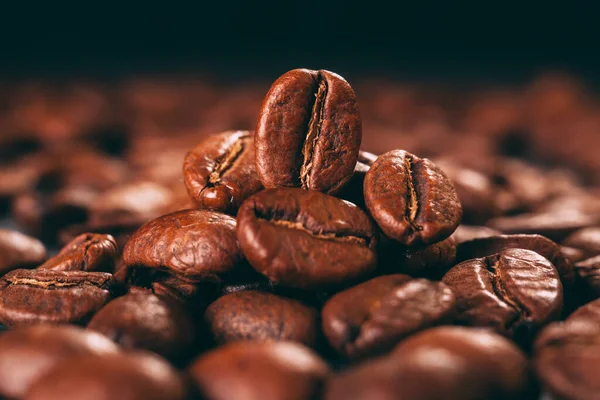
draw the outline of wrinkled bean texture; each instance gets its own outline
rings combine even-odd
[[[220,280],[222,275],[229,273],[242,261],[242,255],[238,245],[235,233],[236,225],[236,220],[224,214],[205,210],[185,210],[162,216],[145,224],[133,234],[123,251],[124,268],[117,273],[120,280],[134,268],[163,270],[173,275],[193,281],[209,280],[214,281]]]
[[[361,120],[355,94],[349,84],[340,75],[324,70],[297,69],[287,72],[275,81],[264,99],[258,118],[255,143],[256,149],[256,164],[258,175],[266,188],[281,187],[299,187],[331,194],[337,192],[350,178],[356,164],[362,136]]]
[[[437,325],[452,322],[455,311],[455,296],[445,284],[424,279],[414,279],[406,275],[398,274],[378,277],[339,293],[332,297],[325,305],[322,312],[323,330],[331,345],[341,354],[350,358],[358,358],[375,355],[389,350],[402,339],[418,331]]]
[[[298,301],[259,291],[242,291],[226,295],[218,299],[207,308],[205,318],[216,344],[221,344],[233,341],[248,340],[286,340],[299,342],[311,347],[315,346],[319,329],[319,323],[318,312],[314,309],[306,306]]]
[[[229,131],[206,138],[187,154],[184,161],[183,170],[185,184],[190,197],[199,209],[207,209],[229,213],[235,213],[246,198],[262,189],[262,185],[256,172],[255,161],[254,134],[249,131]]]
[[[408,246],[430,244],[440,241],[450,236],[459,225],[462,215],[462,207],[452,183],[437,166],[427,159],[422,159],[402,150],[394,150],[379,156],[366,175],[364,183],[364,195],[367,208],[381,229],[387,236]]]
[[[491,328],[502,334],[520,340],[529,340],[538,329],[560,317],[563,306],[563,290],[557,271],[550,261],[533,251],[521,249],[508,249],[490,256],[465,261],[452,268],[443,278],[443,282],[450,286],[456,296],[458,312],[457,321],[464,324]]]
[[[37,268],[41,269],[59,271],[90,271],[113,272],[115,263],[119,253],[118,246],[114,238],[110,235],[87,233],[78,236],[69,243],[56,255]]]
[[[265,190],[249,198],[240,208],[237,218],[237,234],[243,253],[254,268],[274,282],[293,287],[308,288],[346,284],[369,274],[374,270],[377,261],[376,250],[377,242],[375,228],[366,214],[357,207],[347,202],[318,192],[292,188]]]
[[[83,323],[88,322],[92,315],[108,302],[119,289],[112,274],[99,272],[36,270],[29,270],[19,269],[8,273],[0,279],[0,323],[10,327],[14,327],[42,323]]]

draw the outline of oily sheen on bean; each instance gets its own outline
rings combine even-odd
[[[249,198],[241,207],[237,216],[237,236],[244,255],[254,268],[273,282],[292,287],[305,288],[315,288],[339,285],[351,282],[372,273],[377,263],[376,249],[377,241],[375,228],[366,214],[353,204],[315,191],[308,191],[297,188],[267,189]]]

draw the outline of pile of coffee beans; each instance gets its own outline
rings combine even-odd
[[[589,119],[593,106],[569,80],[540,81],[519,96],[489,90],[460,105],[444,95],[370,82],[361,101],[345,78],[326,70],[295,69],[276,79],[265,96],[262,86],[243,85],[227,93],[225,102],[204,84],[170,85],[136,82],[102,88],[78,87],[62,92],[35,85],[6,89],[13,95],[0,108],[0,206],[25,234],[11,229],[0,230],[0,364],[0,398],[19,400],[87,399],[94,400],[319,400],[388,399],[469,400],[554,398],[584,400],[597,399],[600,392],[600,195],[597,158],[588,155],[600,136],[562,138],[557,151],[552,134],[570,132],[567,121],[578,121],[586,133],[596,125]]]

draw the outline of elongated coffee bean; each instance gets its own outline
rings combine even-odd
[[[452,234],[459,224],[462,216],[462,207],[452,183],[437,166],[427,159],[422,159],[402,150],[394,150],[380,156],[367,173],[364,182],[364,195],[367,208],[383,232],[389,237],[409,246],[435,243],[444,239]]]
[[[58,254],[41,265],[38,269],[42,269],[60,271],[90,271],[113,272],[115,263],[119,253],[118,246],[114,238],[110,235],[86,233],[78,236],[64,247]]]
[[[116,291],[116,282],[111,274],[99,272],[67,271],[37,270],[27,270],[21,269],[10,272],[0,279],[0,323],[10,327],[15,327],[43,323],[80,323],[87,322],[89,318],[112,298]]]
[[[350,203],[318,192],[292,188],[265,190],[249,198],[241,207],[237,216],[237,235],[241,249],[252,266],[275,283],[280,283],[289,287],[311,288],[349,283],[372,272],[376,264],[376,231],[368,216],[356,206]]]
[[[504,250],[496,254],[463,262],[452,268],[443,278],[443,282],[451,287],[456,296],[458,312],[457,321],[472,326],[489,327],[504,335],[518,339],[529,340],[532,334],[546,324],[560,317],[563,305],[563,292],[558,273],[550,261],[533,251],[513,248]]]
[[[188,193],[197,207],[230,213],[235,213],[245,199],[256,192],[262,189],[262,185],[256,173],[255,162],[254,137],[252,132],[246,131],[229,131],[206,138],[187,154],[183,168],[184,178]]]
[[[361,120],[354,92],[348,83],[337,74],[323,70],[296,69],[288,72],[275,81],[264,99],[260,113],[256,130],[256,166],[259,177],[265,187],[298,187],[332,194],[339,190],[351,177],[356,164],[362,136]]]

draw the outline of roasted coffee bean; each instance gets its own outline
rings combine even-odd
[[[456,254],[456,246],[453,238],[449,237],[440,242],[430,245],[415,247],[407,247],[397,242],[389,240],[385,241],[382,238],[382,244],[379,253],[379,260],[378,271],[384,273],[404,273],[416,277],[421,277],[438,280],[455,264]]]
[[[583,294],[586,298],[595,299],[600,297],[600,255],[575,263],[575,271],[578,281],[578,286],[585,291]]]
[[[88,322],[92,315],[111,299],[118,289],[112,274],[98,272],[33,270],[17,269],[0,278],[0,322],[6,326],[13,327],[43,323],[83,323]]]
[[[363,187],[364,179],[370,167],[375,161],[377,157],[376,155],[365,151],[360,151],[354,171],[348,183],[342,188],[340,192],[336,194],[336,197],[349,201],[364,210],[366,210],[364,198]]]
[[[479,238],[483,238],[493,236],[501,235],[501,232],[494,229],[488,227],[482,226],[465,225],[461,224],[451,236],[456,242],[457,246],[464,242]]]
[[[125,400],[187,400],[187,389],[183,379],[177,371],[163,360],[151,354],[127,352],[118,354],[75,357],[64,361],[56,365],[43,377],[36,381],[23,399],[28,400],[56,400],[73,399],[112,400],[116,399]]]
[[[387,236],[408,246],[431,244],[449,237],[459,225],[462,214],[461,204],[452,184],[439,168],[427,159],[421,159],[402,150],[394,150],[380,156],[366,175],[364,183],[364,194],[367,207],[381,229]]]
[[[319,356],[303,346],[293,342],[238,342],[228,344],[201,356],[190,366],[189,373],[202,398],[208,400],[227,400],[231,399],[242,400],[305,400],[318,399],[329,373],[328,365]]]
[[[299,187],[331,194],[337,192],[350,178],[356,164],[362,136],[361,120],[355,95],[349,84],[340,75],[324,70],[297,69],[287,72],[274,82],[264,100],[259,115],[256,130],[256,168],[261,181],[266,188],[283,187]]]
[[[563,255],[560,246],[551,240],[543,236],[535,234],[514,234],[510,235],[501,235],[475,239],[463,243],[457,246],[457,254],[456,261],[460,262],[471,259],[489,256],[500,252],[506,249],[515,248],[525,249],[533,251],[537,253],[550,261],[557,270],[564,286],[570,288],[575,282],[575,274],[573,263]]]
[[[594,323],[600,322],[600,299],[596,299],[582,306],[577,309],[568,317],[566,321],[569,322],[575,320],[589,320]]]
[[[125,247],[123,253],[124,267],[115,274],[121,281],[135,268],[164,270],[174,276],[190,281],[218,281],[242,263],[242,255],[238,245],[235,232],[236,222],[234,218],[220,213],[204,210],[185,210],[162,216],[147,223],[134,233]]]
[[[243,340],[272,340],[295,341],[311,347],[316,345],[319,323],[318,313],[315,309],[308,307],[297,301],[272,294],[256,291],[242,291],[226,295],[218,299],[207,308],[205,315],[205,319],[215,342],[219,344]]]
[[[359,358],[376,355],[389,350],[403,338],[432,326],[452,322],[455,312],[456,301],[453,293],[445,284],[424,279],[413,279],[407,275],[398,274],[378,277],[334,295],[325,305],[322,312],[323,330],[331,345],[341,354],[350,358]]]
[[[149,293],[139,292],[141,293],[131,293],[113,300],[96,313],[88,325],[88,329],[101,333],[117,343],[126,349],[132,349],[149,350],[171,360],[177,359],[190,349],[194,340],[194,324],[191,317],[180,303]]]
[[[48,372],[55,365],[71,357],[82,355],[93,356],[91,355],[116,353],[118,349],[114,343],[100,334],[87,331],[81,328],[65,325],[56,326],[40,325],[5,332],[0,337],[0,394],[5,398],[21,399],[27,393],[31,385]]]
[[[254,136],[251,131],[230,131],[208,137],[186,155],[183,167],[184,180],[190,197],[198,208],[215,210],[234,214],[245,199],[263,188],[256,172],[255,161]]]
[[[486,222],[489,227],[499,230],[504,233],[540,234],[553,240],[560,241],[570,234],[582,228],[597,225],[600,221],[600,217],[576,211],[565,209],[563,211],[532,214],[523,214],[512,216],[498,217]]]
[[[586,252],[583,250],[577,248],[566,246],[560,246],[561,251],[562,255],[573,263],[575,263],[584,260],[586,257]]]
[[[600,341],[600,329],[597,321],[579,318],[563,324],[557,323],[550,325],[541,332],[535,342],[535,352],[533,364],[539,379],[546,392],[554,398],[580,400],[596,399],[600,390],[600,384],[597,372],[600,367],[600,353],[598,349]]]
[[[87,233],[79,236],[62,249],[59,253],[37,268],[41,269],[59,271],[90,271],[113,272],[115,263],[119,253],[118,247],[114,238],[110,235]]]
[[[24,268],[33,268],[44,262],[47,258],[47,254],[45,246],[37,239],[25,235],[16,231],[5,229],[0,229],[0,275],[15,269]]]
[[[377,244],[375,228],[366,214],[357,207],[345,201],[314,191],[307,191],[300,189],[286,188],[265,190],[251,197],[243,204],[238,213],[237,236],[244,255],[255,269],[275,283],[297,288],[310,288],[346,284],[371,273],[375,269],[377,256],[375,251]]]
[[[460,327],[438,327],[416,334],[402,342],[391,356],[364,363],[348,370],[330,380],[325,396],[326,400],[349,400],[370,399],[387,400],[404,399],[409,400],[438,399],[451,400],[530,399],[535,398],[535,388],[530,378],[528,362],[524,354],[510,342],[502,337],[486,330]]]
[[[585,228],[577,231],[568,236],[561,244],[567,246],[583,250],[588,258],[596,255],[600,255],[600,227],[591,227],[589,228]]]
[[[538,329],[560,317],[563,306],[563,292],[558,273],[550,261],[533,251],[513,248],[504,250],[494,255],[465,261],[452,268],[443,278],[443,282],[450,286],[456,296],[458,312],[457,321],[466,325],[488,327],[504,335],[526,343]]]

